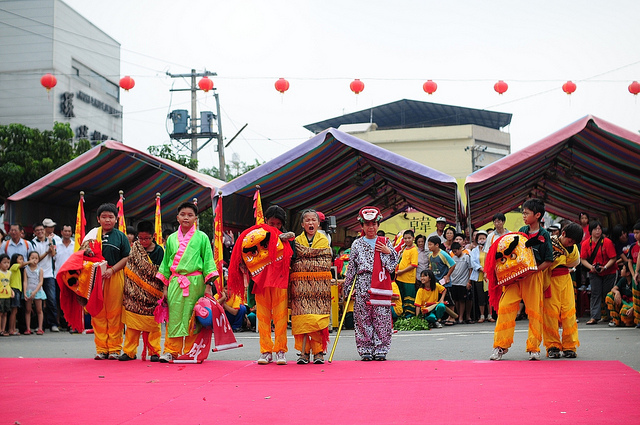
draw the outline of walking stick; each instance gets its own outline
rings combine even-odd
[[[328,361],[328,364],[332,362],[333,357],[341,331],[346,315],[355,286],[355,283],[357,275],[354,278],[351,289],[350,290],[348,296],[343,313],[336,336]]]

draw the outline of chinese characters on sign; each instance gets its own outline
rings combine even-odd
[[[77,99],[93,106],[117,118],[121,118],[121,111],[120,111],[101,101],[81,91],[77,91]],[[95,130],[90,133],[89,129],[87,125],[81,125],[76,128],[76,139],[89,139],[93,142],[101,142],[111,139],[108,135],[103,134],[99,131]],[[72,118],[76,117],[74,110],[73,100],[75,96],[74,93],[68,92],[64,92],[61,96],[61,103],[60,105],[62,114],[67,118]]]

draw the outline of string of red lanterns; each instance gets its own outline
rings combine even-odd
[[[48,92],[57,85],[57,79],[52,73],[47,73],[40,78],[41,85],[46,88]],[[119,80],[119,86],[126,91],[131,90],[135,85],[135,80],[129,76],[125,76]],[[199,88],[205,92],[212,90],[214,86],[214,82],[205,75],[198,83]],[[290,89],[290,83],[284,78],[279,78],[274,85],[276,90],[283,94]],[[363,91],[365,86],[363,82],[359,79],[354,79],[350,84],[351,91],[357,95]],[[427,80],[422,87],[425,92],[430,95],[436,92],[438,87],[437,83],[432,80]],[[505,93],[508,89],[508,84],[502,80],[500,80],[494,84],[494,90],[501,95]],[[562,85],[562,89],[566,94],[570,95],[576,91],[577,85],[570,80]],[[640,83],[634,80],[628,87],[628,91],[636,97],[640,93]]]

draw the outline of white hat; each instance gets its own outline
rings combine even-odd
[[[445,223],[447,222],[446,218],[441,216],[442,217],[438,217],[436,220],[436,222],[445,222]]]
[[[484,230],[478,230],[476,233],[476,235],[483,235],[488,236],[488,233]]]
[[[560,230],[561,230],[561,225],[558,223],[556,223],[549,226],[549,229]]]
[[[56,225],[56,223],[52,220],[49,218],[45,218],[42,223],[43,226],[46,227],[55,227]]]

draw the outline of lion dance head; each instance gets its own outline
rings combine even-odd
[[[502,287],[515,283],[537,270],[534,254],[528,243],[528,238],[526,234],[517,232],[510,232],[497,239],[491,246],[485,261],[485,276],[489,283],[489,292],[491,305],[497,309],[498,300],[502,291]]]
[[[230,292],[242,295],[244,291],[244,274],[254,281],[253,294],[262,293],[264,287],[287,287],[289,265],[292,254],[291,246],[280,239],[281,232],[276,228],[263,224],[250,227],[239,236],[236,244],[233,249],[229,269],[228,287]]]

